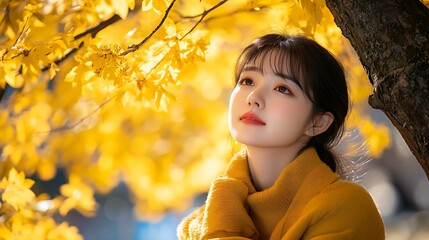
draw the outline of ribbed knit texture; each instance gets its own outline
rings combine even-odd
[[[287,240],[310,239],[327,240],[354,239],[358,240],[362,239],[375,240],[384,239],[384,227],[380,216],[370,195],[361,187],[356,184],[339,180],[339,176],[331,171],[318,157],[314,148],[308,148],[284,168],[279,177],[271,187],[258,193],[252,184],[245,152],[241,152],[234,156],[227,169],[226,175],[213,181],[206,203],[182,221],[178,228],[178,239],[237,239]]]
[[[273,185],[269,188],[263,191],[250,193],[247,200],[251,210],[250,214],[261,236],[261,239],[269,239],[270,236],[277,224],[285,214],[291,203],[299,188],[310,171],[318,165],[318,162],[312,158],[313,151],[305,151],[297,157],[297,158],[285,167]]]

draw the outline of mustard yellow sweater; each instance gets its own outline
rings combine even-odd
[[[244,152],[235,155],[227,169],[226,176],[216,179],[212,184],[205,204],[182,221],[178,228],[178,238],[187,240],[208,239],[242,240],[246,239],[297,240],[301,239],[324,240],[372,240],[385,239],[383,222],[377,209],[371,197],[366,190],[356,184],[342,180],[321,161],[314,148],[307,148],[297,158],[285,167],[273,186],[263,191],[257,192],[251,182],[246,155]]]

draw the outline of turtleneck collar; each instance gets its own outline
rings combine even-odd
[[[247,203],[250,209],[250,214],[254,220],[256,225],[260,232],[262,237],[268,237],[271,232],[287,211],[294,198],[305,179],[312,170],[324,163],[319,158],[315,149],[310,147],[301,152],[294,160],[284,167],[281,173],[272,186],[260,192],[256,191],[251,179],[248,164],[247,157],[245,149],[234,156],[227,169],[227,175],[241,181],[248,186],[248,192]]]

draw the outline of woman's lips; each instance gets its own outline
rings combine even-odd
[[[251,112],[247,112],[242,115],[241,114],[240,121],[246,124],[257,125],[266,125],[266,123],[262,120],[255,114]]]

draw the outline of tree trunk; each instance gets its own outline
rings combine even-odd
[[[429,86],[429,10],[424,4],[417,0],[326,0],[326,4],[334,16],[336,24],[341,28],[342,32],[349,40],[359,56],[373,86],[373,93],[369,98],[369,104],[374,108],[382,110],[388,117],[399,131],[409,147],[429,178]]]

